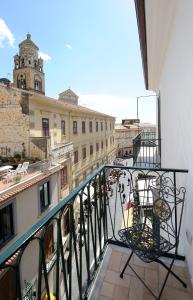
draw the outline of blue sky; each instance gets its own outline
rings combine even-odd
[[[58,0],[54,2],[45,0],[13,1],[5,1],[1,4],[0,17],[0,77],[7,77],[12,80],[13,57],[18,51],[18,44],[26,38],[26,33],[30,32],[33,40],[39,48],[45,55],[46,60],[44,69],[46,77],[46,95],[56,97],[62,91],[70,87],[80,96],[80,104],[117,117],[117,122],[126,117],[136,118],[136,97],[152,93],[145,91],[142,68],[138,35],[134,5],[133,0]],[[139,104],[139,116],[142,121],[155,123],[155,97],[140,99]]]

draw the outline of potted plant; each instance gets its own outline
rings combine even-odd
[[[17,152],[14,154],[14,158],[16,163],[20,162],[21,158],[21,154]]]
[[[20,175],[16,175],[14,179],[15,179],[15,182],[16,184],[20,182],[21,180],[21,176]]]

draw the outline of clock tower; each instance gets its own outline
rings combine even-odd
[[[43,59],[39,58],[38,55],[38,51],[39,49],[31,39],[31,36],[28,32],[27,37],[24,41],[19,44],[19,56],[17,53],[14,57],[14,65],[13,76],[14,86],[25,90],[34,91],[40,93],[45,94],[45,76],[43,70]]]

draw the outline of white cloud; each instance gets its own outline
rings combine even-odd
[[[45,61],[51,60],[51,58],[48,54],[41,52],[39,52],[39,57],[40,57]]]
[[[116,117],[116,122],[120,122],[122,118],[132,118],[136,117],[136,98],[126,98],[105,94],[92,94],[88,95],[81,95],[79,99],[79,104],[103,113]]]
[[[10,45],[10,46],[14,48],[14,39],[15,41],[13,34],[6,24],[4,20],[0,18],[0,47],[3,48],[4,46],[4,42],[7,41]]]
[[[83,95],[80,95],[79,100],[79,104],[88,108],[107,114],[116,117],[116,123],[120,123],[122,119],[129,118],[136,118],[137,116],[137,107],[136,98],[134,97],[122,97],[105,94],[87,94]],[[144,122],[148,122],[155,123],[155,117],[154,110],[153,110],[149,108],[148,110],[144,109],[143,110],[141,106],[140,107],[139,113],[140,111],[139,118]]]
[[[65,44],[65,48],[66,48],[70,50],[72,50],[73,49],[71,45],[67,43]]]

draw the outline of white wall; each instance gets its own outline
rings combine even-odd
[[[12,203],[14,204],[14,225],[15,237],[8,242],[0,251],[0,253],[3,252],[20,237],[30,228],[41,218],[49,212],[58,202],[60,197],[58,196],[60,195],[58,179],[58,173],[55,173],[45,180],[45,181],[50,180],[51,203],[46,212],[40,213],[40,207],[38,189],[39,186],[43,181],[41,181],[30,188],[27,189],[17,195],[8,201],[7,204]]]
[[[186,185],[187,193],[185,208],[183,229],[182,233],[183,241],[180,250],[185,253],[187,260],[193,283],[193,244],[188,243],[185,232],[188,230],[193,234],[193,223],[192,219],[193,209],[193,1],[191,0],[181,1],[183,0],[176,0],[176,13],[171,34],[171,36],[164,62],[160,84],[161,100],[161,127],[162,149],[162,167],[187,168],[189,171],[188,176],[181,176],[181,183]]]

